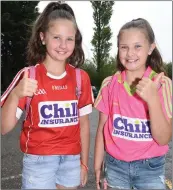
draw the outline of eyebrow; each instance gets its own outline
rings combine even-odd
[[[61,36],[63,35],[51,33],[49,30],[49,32],[50,34],[54,36]],[[75,36],[65,36],[68,37],[75,38]]]
[[[136,44],[141,44],[143,42],[141,42],[132,43],[135,45]],[[121,45],[129,45],[127,44],[118,44]]]
[[[59,36],[62,37],[62,35],[59,34],[52,34],[53,36]],[[65,36],[65,37],[71,37],[71,38],[74,38],[75,36]],[[64,37],[64,36],[63,37]]]

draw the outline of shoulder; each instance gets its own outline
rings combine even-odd
[[[107,77],[103,80],[103,81],[101,85],[101,89],[102,88],[106,86],[110,83],[113,76],[109,76]]]
[[[169,86],[172,86],[172,81],[169,77],[165,76],[162,76],[161,83],[163,84],[167,83],[171,85]]]
[[[90,80],[89,74],[84,70],[80,68],[74,68],[76,69],[74,70],[78,69],[80,72],[81,77],[82,81],[85,81],[88,80],[86,81]]]
[[[167,96],[172,97],[172,80],[169,78],[165,76],[162,76],[161,81],[161,86],[163,95],[169,97]]]
[[[27,69],[28,67],[29,72],[32,68],[36,69],[34,70],[37,71],[41,69],[42,69],[42,65],[41,64],[38,64],[34,65],[26,67]]]
[[[89,74],[84,70],[83,69],[79,69],[81,73],[82,78],[89,78]]]
[[[67,64],[67,70],[70,75],[72,75],[72,77],[76,78],[76,74],[79,74],[75,72],[78,70],[81,72],[79,72],[81,80],[83,81],[81,82],[83,82],[87,81],[85,82],[90,81],[90,78],[88,73],[82,69],[80,68],[76,68],[73,66],[69,64]]]
[[[168,88],[172,88],[172,80],[168,77],[164,75],[163,77],[162,75],[160,82],[162,86],[167,86]],[[154,82],[155,81],[158,75],[158,74],[157,72],[153,78]]]
[[[108,86],[114,78],[115,81],[119,81],[121,76],[121,72],[119,71],[117,71],[114,75],[106,77],[103,81],[101,87]]]

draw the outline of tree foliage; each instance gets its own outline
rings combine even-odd
[[[35,1],[1,1],[1,24],[2,28],[1,39],[1,58],[2,80],[2,91],[6,89],[9,84],[12,80],[17,71],[25,66],[26,62],[25,56],[26,58],[25,52],[27,44],[30,34],[30,28],[31,23],[35,20],[38,13],[37,9],[35,8],[39,2]]]
[[[165,63],[164,66],[166,72],[169,78],[172,80],[172,62],[168,62],[170,63]]]
[[[93,56],[94,56],[93,60],[96,65],[96,69],[98,73],[98,75],[102,74],[100,73],[102,69],[107,62],[109,58],[109,53],[112,43],[111,45],[110,40],[112,35],[111,30],[109,26],[109,22],[112,15],[112,8],[114,4],[114,1],[91,1],[91,2],[93,9],[93,16],[95,25],[94,30],[94,34],[93,38],[91,42],[94,48],[93,51]]]
[[[89,74],[91,82],[91,84],[97,87],[98,88],[100,88],[100,86],[103,80],[107,77],[113,75],[116,71],[116,59],[112,57],[111,57],[107,60],[107,64],[104,65],[100,70],[101,75],[97,72],[96,65],[91,61],[90,60],[86,60],[84,65],[82,66],[82,70],[83,69]]]

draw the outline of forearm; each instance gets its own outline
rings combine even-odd
[[[89,120],[88,116],[82,116],[86,118],[84,120],[83,118],[83,122],[81,118],[80,123],[80,130],[81,146],[81,160],[84,165],[88,166],[89,153],[90,137],[89,121]]]
[[[149,110],[150,119],[151,125],[151,132],[153,137],[156,141],[157,143],[161,145],[165,145],[168,144],[171,139],[172,134],[172,130],[171,123],[167,121],[166,117],[164,115],[161,104],[159,98],[160,97],[155,97],[154,100],[150,101],[152,102],[148,104]]]
[[[13,93],[14,92],[12,92],[7,99],[4,104],[1,110],[1,118],[2,116],[1,125],[1,134],[5,134],[12,130],[14,127],[17,121],[16,114],[16,112],[19,100]]]
[[[94,163],[94,168],[95,170],[99,169],[98,170],[100,169],[103,162],[104,154],[104,145],[103,132],[98,128],[96,136],[95,144],[95,148]]]

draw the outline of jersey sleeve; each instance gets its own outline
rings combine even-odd
[[[23,76],[23,75],[25,68],[21,70],[16,74],[16,75],[11,83],[7,89],[3,94],[1,97],[1,107],[3,106],[8,97],[11,92],[17,85]],[[26,97],[22,98],[19,101],[19,102],[16,112],[16,118],[18,118],[18,120],[21,116],[23,112],[23,111],[25,108],[26,101]]]
[[[168,119],[172,118],[172,82],[168,77],[164,76],[163,75],[161,83],[161,87],[159,91],[160,98],[161,100],[162,108],[166,118]]]
[[[90,79],[88,75],[85,71],[81,70],[81,94],[79,100],[79,115],[82,116],[89,114],[92,112],[92,107],[94,99],[93,100],[93,95],[91,85]]]
[[[101,87],[95,102],[94,105],[95,108],[99,111],[107,115],[109,114],[109,108],[108,93],[108,85],[111,79],[111,77],[107,77],[107,78],[103,80]]]

